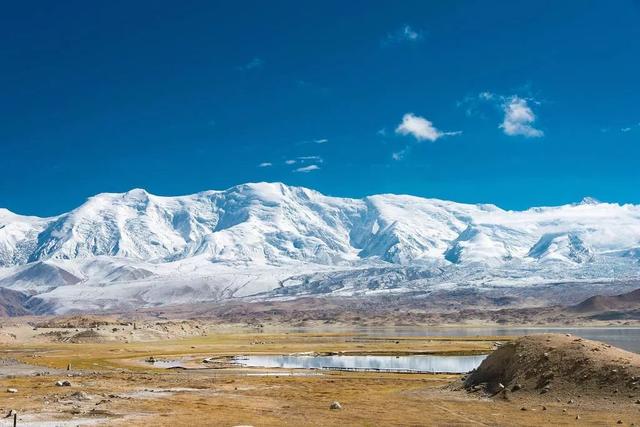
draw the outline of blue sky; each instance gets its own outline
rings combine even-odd
[[[95,193],[124,191],[138,186],[161,195],[185,194],[252,181],[277,181],[311,187],[331,195],[357,197],[378,192],[404,193],[469,202],[486,202],[513,209],[574,202],[587,195],[608,201],[640,203],[640,106],[640,2],[568,1],[265,2],[157,1],[124,2],[15,2],[5,5],[0,20],[0,171],[0,206],[22,214],[54,215],[73,208]]]

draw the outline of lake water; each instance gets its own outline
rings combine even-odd
[[[318,369],[329,368],[352,369],[364,369],[390,371],[405,371],[451,373],[464,373],[478,367],[487,355],[459,356],[415,355],[405,356],[346,355],[318,356],[288,355],[251,355],[234,358],[235,362],[243,366],[269,368],[291,368]]]
[[[179,360],[156,360],[156,361],[152,363],[154,367],[162,368],[166,369],[177,368],[181,368],[185,367],[183,361]]]
[[[466,337],[473,336],[517,336],[548,333],[567,333],[587,339],[599,341],[633,352],[640,353],[640,328],[623,328],[617,327],[590,328],[552,327],[518,328],[474,327],[427,327],[423,328],[413,327],[406,328],[386,328],[382,329],[370,328],[357,329],[357,332],[369,337],[418,336],[462,336]]]

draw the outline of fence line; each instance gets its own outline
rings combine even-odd
[[[458,375],[458,373],[447,372],[405,369],[381,368],[367,368],[345,367],[332,367],[328,366],[326,367],[322,367],[319,369],[328,370],[342,371],[357,372],[374,372],[389,373],[412,374],[441,374]]]

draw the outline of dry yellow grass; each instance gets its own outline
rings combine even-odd
[[[481,399],[442,389],[456,376],[434,375],[339,372],[323,371],[321,376],[286,376],[287,369],[277,376],[250,376],[246,374],[265,372],[260,369],[218,369],[191,371],[173,371],[154,368],[138,361],[151,355],[163,357],[194,355],[203,356],[261,353],[323,352],[384,353],[473,353],[490,351],[496,338],[410,337],[382,339],[359,339],[349,334],[307,333],[234,333],[192,338],[141,343],[59,344],[38,344],[37,349],[28,343],[2,347],[5,358],[9,352],[23,362],[61,369],[69,363],[83,375],[69,378],[73,387],[55,387],[55,380],[67,378],[65,370],[43,376],[24,376],[3,380],[2,387],[16,387],[20,392],[12,395],[1,393],[0,408],[18,410],[22,416],[67,419],[74,417],[101,420],[107,425],[146,426],[215,426],[252,425],[256,426],[307,425],[409,426],[414,425],[573,425],[577,424],[612,425],[621,419],[627,424],[640,419],[640,405],[617,405],[611,402],[605,407],[585,401],[568,405],[564,402],[551,402],[543,412],[541,405],[522,402]],[[88,401],[74,401],[69,395],[80,389],[93,397]],[[329,405],[337,399],[343,406],[343,410],[330,410]]]

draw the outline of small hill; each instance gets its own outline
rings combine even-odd
[[[73,329],[82,328],[95,328],[119,323],[113,318],[108,316],[86,315],[73,315],[71,316],[64,316],[47,318],[42,321],[35,324],[34,326],[38,328],[69,328]]]
[[[598,313],[610,311],[614,311],[640,309],[640,288],[628,293],[612,296],[597,295],[589,298],[576,305],[569,308],[572,311],[578,313]]]
[[[617,395],[626,397],[637,395],[640,388],[640,355],[622,350],[606,344],[569,335],[557,334],[542,334],[523,337],[504,345],[489,355],[476,370],[472,371],[464,381],[464,388],[472,392],[483,391],[494,396],[502,391],[522,395],[547,395],[554,398],[564,398],[579,396],[587,396],[597,398]]]
[[[11,317],[31,314],[30,310],[27,308],[26,304],[30,297],[24,293],[0,287],[0,317]]]
[[[61,342],[78,343],[101,343],[107,340],[105,336],[97,331],[92,329],[87,329],[89,330],[82,331],[75,334],[70,337],[61,338]]]

